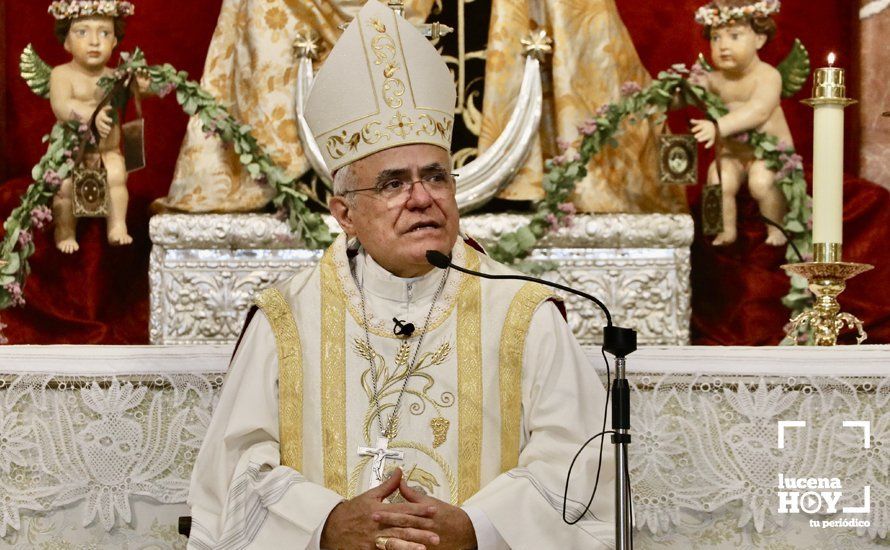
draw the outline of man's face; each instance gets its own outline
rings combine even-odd
[[[748,68],[765,42],[767,36],[756,34],[749,24],[739,22],[725,25],[711,30],[711,52],[712,60],[716,68],[723,71],[736,72],[742,72]]]
[[[76,63],[88,69],[99,69],[105,66],[110,58],[113,51],[117,44],[117,40],[114,33],[114,18],[103,16],[91,16],[78,19],[72,23],[65,40],[64,45],[65,50],[71,53]]]
[[[388,198],[373,191],[362,191],[332,198],[330,204],[332,213],[349,236],[357,237],[361,244],[377,263],[398,277],[414,277],[424,274],[432,268],[425,258],[426,251],[433,249],[449,255],[456,240],[459,226],[459,215],[455,197],[453,181],[450,176],[451,162],[447,151],[437,146],[426,144],[413,144],[393,148],[378,152],[352,164],[355,181],[353,189],[388,186],[400,182],[437,181],[439,177],[448,178],[449,184],[436,186],[419,183],[404,185],[401,193]]]

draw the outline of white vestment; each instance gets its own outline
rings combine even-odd
[[[436,269],[416,279],[401,279],[388,273],[362,251],[348,259],[345,237],[339,237],[316,268],[298,273],[279,289],[282,300],[277,310],[267,302],[251,319],[238,345],[194,469],[189,499],[193,517],[189,548],[315,548],[328,514],[335,505],[368,489],[372,458],[358,454],[359,447],[374,447],[380,432],[373,395],[377,393],[384,425],[392,414],[406,375],[410,371],[390,448],[404,453],[404,460],[387,462],[388,469],[400,465],[412,487],[466,510],[475,528],[480,549],[556,549],[606,548],[613,546],[613,464],[611,448],[606,445],[597,496],[588,514],[572,527],[561,518],[567,469],[580,444],[602,429],[605,400],[604,387],[544,287],[531,283],[483,280],[450,270],[436,299],[445,272]],[[598,443],[593,443],[576,463],[569,491],[567,518],[575,520],[588,500],[596,472]],[[452,253],[455,263],[494,274],[511,271],[459,241]],[[413,323],[417,330],[407,340],[393,334],[393,317]],[[364,330],[359,285],[363,289],[368,329]],[[375,393],[370,370],[372,360],[378,373]],[[412,363],[420,334],[425,332],[421,349]],[[296,321],[283,331],[281,317]],[[279,395],[287,402],[279,410]]]

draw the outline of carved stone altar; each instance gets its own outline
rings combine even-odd
[[[232,343],[236,340],[255,291],[289,278],[296,270],[315,264],[322,251],[303,249],[284,223],[269,214],[232,214],[208,215],[166,214],[152,217],[149,234],[153,243],[149,272],[151,288],[150,339],[152,344]],[[576,215],[573,226],[546,237],[527,260],[546,264],[550,269],[543,276],[599,296],[610,308],[616,324],[636,328],[641,345],[681,345],[688,342],[690,310],[690,245],[693,238],[693,221],[688,215],[672,214]],[[527,222],[523,215],[465,215],[460,222],[464,233],[486,246],[503,233]],[[569,321],[582,344],[597,344],[605,319],[595,306],[579,298],[567,298]],[[339,229],[331,218],[326,219],[333,230]]]

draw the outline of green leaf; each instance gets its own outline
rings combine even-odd
[[[15,253],[11,253],[6,259],[9,263],[2,268],[0,268],[0,273],[8,275],[15,275],[21,266],[21,260],[19,254]],[[15,240],[17,240],[19,231],[17,228],[12,234]]]
[[[516,235],[518,243],[522,250],[529,250],[534,247],[537,239],[529,226],[523,226],[516,231]]]
[[[786,230],[793,233],[801,233],[805,231],[804,227],[799,221],[795,220],[789,220],[785,227]]]

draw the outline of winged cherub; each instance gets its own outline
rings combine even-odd
[[[715,122],[708,120],[692,120],[692,130],[695,138],[710,149],[718,138],[728,138],[753,130],[777,137],[780,144],[793,148],[791,132],[780,104],[781,97],[790,97],[801,88],[809,73],[809,57],[797,39],[790,55],[776,68],[762,61],[757,52],[774,36],[776,25],[771,15],[779,11],[779,0],[716,0],[696,10],[696,22],[704,26],[704,36],[710,41],[712,62],[716,70],[696,72],[690,80],[722,98],[729,111]],[[708,184],[716,184],[722,180],[724,230],[712,241],[714,245],[729,245],[737,239],[737,221],[736,194],[745,180],[764,217],[782,225],[787,211],[785,197],[775,182],[776,176],[764,160],[755,158],[753,147],[739,139],[723,139],[722,155],[709,166]],[[778,228],[767,225],[767,244],[778,246],[785,244],[787,239]],[[710,68],[700,55],[700,63]],[[720,162],[720,178],[717,169],[716,162]]]
[[[103,100],[104,92],[98,84],[101,77],[112,76],[113,70],[108,67],[108,62],[124,31],[124,19],[134,12],[134,6],[130,2],[114,0],[65,0],[52,2],[48,10],[55,19],[55,34],[72,58],[69,62],[50,69],[36,54],[29,44],[23,53],[21,63],[22,73],[32,90],[50,101],[54,113],[60,122],[77,120],[87,123]],[[101,159],[106,171],[109,199],[109,209],[107,223],[107,238],[111,245],[126,245],[132,242],[126,226],[126,213],[128,201],[127,172],[121,150],[121,126],[110,104],[96,114],[95,127],[98,134],[98,142],[88,148],[84,161],[90,165]],[[76,237],[76,221],[73,209],[73,180],[68,178],[63,181],[53,200],[54,236],[57,248],[64,253],[73,253],[79,249]],[[150,82],[148,76],[136,75],[136,83],[141,93],[147,93]]]

